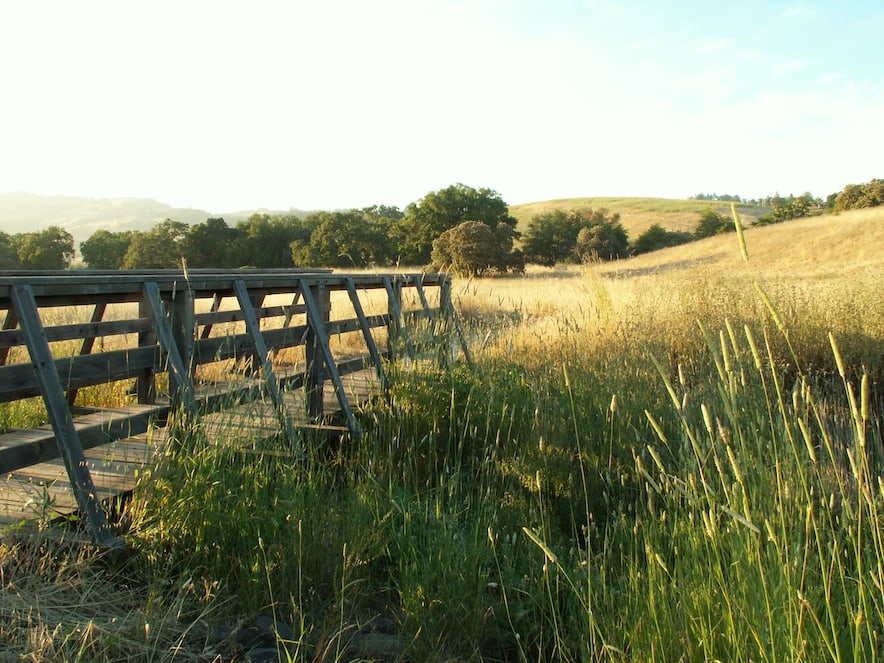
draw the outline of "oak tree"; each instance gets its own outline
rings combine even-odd
[[[121,269],[132,239],[135,233],[131,231],[112,232],[102,229],[96,231],[86,240],[81,243],[80,250],[84,261],[90,269],[101,269],[108,270]]]
[[[15,248],[21,268],[28,270],[62,270],[68,268],[75,255],[74,240],[69,232],[58,226],[50,226],[42,231],[17,234],[12,236],[12,243]]]
[[[133,236],[124,258],[123,265],[124,269],[159,269],[180,268],[183,262],[182,241],[188,231],[188,225],[167,219],[154,226],[149,232],[136,232]]]
[[[455,184],[444,189],[429,193],[419,201],[406,207],[405,215],[397,227],[395,236],[400,250],[400,261],[405,264],[424,265],[430,260],[434,240],[446,231],[455,227],[466,221],[482,222],[495,232],[500,223],[506,226],[513,237],[519,236],[516,230],[517,220],[509,214],[508,206],[497,192],[487,188],[476,189],[462,184]]]

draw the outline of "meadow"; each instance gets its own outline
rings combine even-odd
[[[116,559],[88,550],[56,527],[5,533],[0,551],[0,647],[30,661],[248,661],[235,636],[261,615],[277,623],[283,661],[538,661],[877,660],[884,657],[884,494],[881,416],[884,401],[884,212],[866,211],[745,230],[743,245],[734,233],[615,263],[529,270],[525,275],[455,282],[456,304],[471,343],[473,363],[430,361],[393,367],[393,404],[372,403],[358,413],[366,435],[334,446],[308,439],[308,457],[245,456],[223,443],[188,456],[169,454],[144,471],[132,501],[120,509],[115,526],[128,543],[128,555]]]

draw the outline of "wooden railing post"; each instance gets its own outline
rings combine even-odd
[[[7,312],[2,326],[2,330],[10,330],[15,328],[19,322],[14,309],[11,305]],[[10,350],[7,346],[3,348],[0,348],[0,365],[5,364]]]
[[[450,278],[444,278],[440,285],[440,315],[447,315],[448,311],[453,310],[451,290],[451,282]]]
[[[404,341],[408,356],[413,360],[416,354],[405,327],[402,306],[402,281],[397,278],[391,280],[388,276],[381,277],[388,296],[388,353],[392,360],[397,360],[398,346]]]
[[[453,304],[451,293],[451,281],[450,277],[446,276],[440,285],[440,315],[444,317],[446,324],[451,324],[460,343],[462,352],[467,363],[472,366],[473,361],[465,335]]]
[[[251,376],[260,372],[262,368],[265,358],[260,356],[259,352],[253,349],[250,358],[245,363],[243,369],[244,375]],[[261,308],[267,295],[259,293],[249,293],[249,299],[254,310]]]
[[[305,279],[301,279],[301,289],[310,291],[301,293],[306,302],[312,299],[316,303],[319,319],[314,321],[314,316],[308,308],[307,317],[308,328],[305,348],[306,370],[306,383],[305,388],[306,394],[307,414],[309,418],[317,419],[321,417],[323,412],[324,385],[326,378],[325,366],[321,335],[313,331],[318,327],[325,329],[330,319],[330,292],[322,285],[309,285]]]
[[[387,285],[388,303],[389,322],[388,329],[388,351],[393,360],[397,359],[397,346],[400,339],[403,327],[402,312],[402,287],[401,282],[397,279],[392,281],[389,279],[385,278],[385,284]]]
[[[195,332],[195,321],[194,298],[190,286],[186,283],[181,287],[173,290],[170,311],[171,325],[173,337],[185,369],[189,384],[193,386],[194,370]],[[183,391],[184,386],[173,382],[176,378],[174,372],[170,372],[170,379],[173,383],[171,392],[173,396],[173,407],[179,404],[174,400],[174,396]]]
[[[382,388],[385,398],[389,399],[390,395],[389,385],[383,365],[383,361],[376,343],[373,336],[356,288],[353,277],[347,279],[347,289],[350,297],[351,303],[357,316],[371,361],[374,366]]]
[[[200,434],[199,427],[199,420],[190,368],[185,363],[180,352],[178,343],[157,283],[149,281],[143,284],[143,293],[151,312],[155,330],[158,336],[161,348],[165,351],[170,385],[170,399],[173,413],[177,415],[168,425],[173,429],[174,435],[170,435],[170,439],[176,438],[179,444],[185,440],[190,444],[197,442]]]
[[[325,366],[321,376],[323,381],[317,385],[311,385],[312,390],[308,390],[308,402],[313,403],[317,392],[320,397],[318,405],[318,414],[322,415],[323,405],[322,399],[325,379],[329,379],[333,385],[336,398],[347,423],[347,427],[353,437],[357,437],[362,434],[348,400],[335,359],[331,351],[328,331],[331,305],[330,294],[327,288],[322,285],[311,287],[305,278],[299,282],[307,310],[308,326],[313,333],[315,341],[312,345],[314,349],[313,365]],[[313,291],[319,296],[318,300],[314,298]],[[308,375],[311,368],[308,364]]]
[[[136,378],[136,383],[135,388],[137,403],[142,404],[151,405],[156,403],[156,395],[154,369],[150,368],[144,370],[143,374]],[[148,331],[138,333],[138,347],[151,347],[157,345],[157,337],[155,325]],[[152,319],[152,309],[146,299],[146,295],[142,294],[142,296],[138,303],[139,310],[138,314],[140,318]]]

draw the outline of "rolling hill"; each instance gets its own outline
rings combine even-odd
[[[0,193],[0,230],[9,234],[39,231],[53,225],[65,228],[79,244],[97,230],[102,229],[114,232],[130,230],[146,231],[159,221],[169,218],[191,225],[204,222],[209,217],[222,217],[231,225],[250,216],[256,211],[304,215],[302,210],[290,210],[283,212],[271,212],[267,210],[256,210],[221,213],[209,212],[201,209],[179,208],[151,199],[137,198],[95,198],[68,196],[47,196],[28,193]]]
[[[730,203],[709,201],[632,197],[595,197],[563,199],[514,205],[510,206],[510,214],[519,221],[519,230],[524,231],[532,218],[537,215],[559,210],[586,209],[606,209],[611,213],[619,213],[621,222],[632,240],[635,239],[652,225],[658,223],[666,229],[672,231],[693,231],[702,213],[711,208],[730,216]],[[756,219],[771,211],[754,205],[738,204],[738,211],[745,224],[750,224]]]
[[[834,214],[803,218],[772,225],[746,228],[744,233],[749,259],[748,265],[742,257],[736,233],[728,233],[602,265],[600,270],[614,278],[626,278],[635,276],[703,272],[722,275],[753,274],[764,278],[814,281],[818,282],[852,279],[863,282],[867,275],[884,273],[884,208],[876,207]],[[748,220],[743,216],[744,227]]]

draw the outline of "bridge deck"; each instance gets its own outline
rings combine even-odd
[[[0,528],[30,520],[48,520],[76,513],[77,505],[63,460],[59,459],[37,463],[0,477]],[[145,433],[83,449],[98,498],[105,503],[134,489],[137,473],[164,451],[166,442],[166,427],[155,427]],[[246,448],[279,432],[279,422],[270,402],[252,401],[205,416],[201,421],[208,444],[240,444]],[[124,408],[99,410],[75,418],[75,426],[81,430],[105,427],[128,416],[154,414],[164,416],[168,408],[163,406],[132,405]],[[345,376],[343,382],[350,402],[357,404],[381,392],[374,372],[368,369]],[[52,428],[48,424],[34,429],[8,431],[0,436],[0,449],[27,443],[56,444]],[[319,428],[297,418],[306,408],[302,390],[285,392],[285,401],[296,428]],[[327,384],[324,391],[325,412],[332,413],[338,409],[338,403],[331,384]],[[346,427],[325,427],[319,429],[334,433],[346,432]]]

